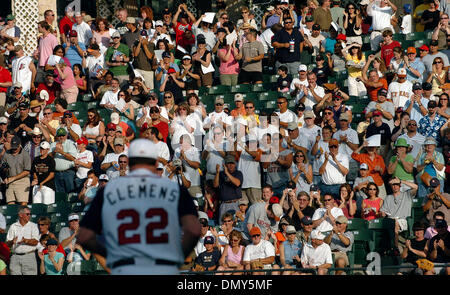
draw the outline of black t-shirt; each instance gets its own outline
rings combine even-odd
[[[417,241],[414,239],[412,239],[411,242],[411,247],[416,250],[420,251],[424,251],[425,246],[428,240],[426,239],[421,240],[423,241]],[[420,257],[412,252],[408,250],[408,255],[405,261],[406,262],[412,263],[414,264],[418,259],[422,259],[422,257]]]
[[[444,240],[444,244],[447,249],[449,249],[450,247],[450,235],[448,231],[442,236],[438,235],[436,235],[430,240],[429,245],[429,251],[427,252],[431,253],[434,249],[434,241],[439,241],[440,239]],[[437,246],[437,256],[435,260],[433,260],[433,262],[438,263],[446,263],[450,262],[450,256],[446,255],[442,249],[441,247]]]
[[[277,80],[276,87],[277,88],[280,88],[281,90],[285,88],[289,88],[291,83],[293,79],[291,75],[290,74],[286,74],[288,75],[284,78],[280,76],[279,76]],[[276,90],[278,89],[274,89]]]
[[[120,35],[123,36],[128,30],[128,28],[127,28],[125,23],[121,22],[120,22],[116,24],[115,29],[119,31]],[[124,43],[125,45],[125,40],[123,39],[121,39],[121,43]]]
[[[243,180],[243,175],[241,171],[237,170],[235,170],[231,175],[236,178],[240,179],[240,186],[236,187],[229,179],[223,171],[221,171],[219,175],[220,191],[220,198],[218,198],[222,201],[229,201],[239,199],[242,197],[242,193],[241,188]]]
[[[205,252],[200,253],[198,257],[196,258],[195,263],[202,266],[206,268],[209,268],[218,265],[220,257],[221,257],[221,252],[214,248],[212,252],[203,251]]]
[[[81,221],[79,226],[87,228],[93,231],[97,234],[101,234],[103,226],[102,223],[102,210],[104,198],[104,188],[100,188],[97,192],[96,196],[93,200],[89,209],[84,217]],[[185,187],[180,187],[180,196],[178,206],[178,213],[180,224],[181,222],[181,217],[187,215],[191,215],[198,216],[197,211],[193,202],[193,199]]]
[[[122,39],[123,40],[122,42],[128,46],[131,49],[136,45],[138,44],[140,36],[139,30],[136,29],[134,32],[128,31],[123,34]]]
[[[35,124],[39,123],[37,119],[28,115],[24,120],[19,119],[21,117],[13,119],[10,124],[10,129],[14,129],[18,127],[19,125],[24,124],[28,127],[32,129],[34,128]],[[22,147],[23,146],[24,146],[26,142],[27,142],[31,140],[31,135],[29,135],[26,131],[21,128],[20,128],[17,133],[21,140]]]
[[[437,10],[433,12],[426,10],[422,13],[422,19],[425,21],[431,18],[434,21],[425,24],[424,27],[424,31],[431,30],[433,30],[437,27],[440,20],[440,12],[441,11]]]
[[[391,133],[389,125],[383,122],[378,128],[374,123],[373,123],[368,126],[366,133],[366,138],[367,138],[373,135],[380,134],[381,134],[381,145],[386,145],[389,139],[390,141],[391,137]]]
[[[290,224],[292,224],[295,228],[298,231],[302,229],[301,222],[301,221],[295,209],[292,217],[290,221],[289,219]],[[311,219],[315,211],[315,209],[309,206],[308,206],[301,210],[304,216],[309,216]]]
[[[272,41],[272,45],[274,42],[283,43],[288,43],[292,40],[294,40],[294,51],[292,54],[288,48],[277,48],[275,55],[275,60],[281,63],[289,63],[293,62],[300,61],[301,56],[300,55],[300,43],[304,41],[304,39],[299,30],[294,28],[290,35],[285,29],[280,30],[273,36]]]
[[[316,83],[320,86],[321,86],[325,83],[328,83],[328,78],[332,73],[328,66],[325,65],[321,68],[316,67],[311,71],[315,73],[316,73],[317,78],[317,82]]]
[[[167,82],[166,83],[164,91],[171,91],[173,94],[175,104],[178,104],[184,101],[184,97],[182,93],[182,88],[179,87],[173,79],[172,77],[169,77]]]
[[[40,184],[48,177],[51,172],[55,172],[55,161],[50,155],[43,159],[42,160],[40,156],[34,158],[31,168],[31,171],[32,175],[37,174],[38,182]],[[55,190],[54,178],[44,184],[46,186],[54,190]]]

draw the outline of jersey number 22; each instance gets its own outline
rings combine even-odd
[[[146,234],[146,243],[149,244],[168,243],[168,233],[163,233],[158,236],[154,236],[154,230],[158,230],[165,229],[168,223],[168,215],[166,210],[162,208],[150,208],[145,214],[145,218],[152,218],[157,216],[161,217],[159,222],[152,222],[148,223],[145,230]],[[132,244],[137,243],[141,243],[141,235],[137,233],[129,237],[126,236],[126,231],[131,230],[133,231],[139,228],[140,222],[140,218],[139,214],[136,210],[132,209],[124,209],[119,211],[117,215],[117,219],[121,220],[131,216],[131,222],[127,223],[121,224],[118,229],[118,241],[119,245]]]

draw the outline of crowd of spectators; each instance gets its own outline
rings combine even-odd
[[[423,257],[437,263],[450,262],[450,183],[450,140],[449,7],[445,1],[429,0],[413,9],[411,3],[398,8],[389,0],[366,0],[343,3],[339,0],[308,0],[306,5],[296,6],[285,0],[270,5],[259,23],[254,11],[242,5],[239,18],[233,19],[223,2],[212,21],[206,13],[194,15],[184,3],[156,17],[149,6],[141,6],[137,16],[130,16],[125,8],[117,9],[115,26],[109,20],[67,8],[55,27],[55,13],[48,9],[39,23],[39,45],[34,53],[26,55],[20,41],[23,37],[13,14],[0,21],[0,36],[4,50],[0,55],[0,169],[2,204],[19,205],[17,222],[7,223],[0,211],[0,234],[6,234],[5,243],[0,244],[0,274],[63,274],[63,263],[96,259],[104,266],[103,258],[82,248],[76,241],[82,211],[67,214],[67,226],[54,233],[50,232],[52,219],[43,215],[33,222],[30,213],[34,204],[54,205],[61,194],[76,196],[87,211],[98,189],[113,179],[128,174],[128,146],[134,138],[145,137],[158,146],[159,174],[185,186],[196,203],[202,228],[202,237],[182,268],[195,271],[272,270],[272,274],[330,274],[329,267],[349,267],[348,253],[356,240],[347,226],[352,219],[384,219],[388,225],[389,246],[385,255],[401,257],[405,263],[399,273],[420,273],[410,266]],[[231,88],[262,84],[266,92],[278,92],[270,101],[273,108],[263,107],[258,99],[247,99],[247,95]],[[423,207],[424,217],[412,225],[411,211],[416,197]],[[420,33],[430,37],[419,47],[403,44],[410,36]],[[399,237],[411,227],[415,237],[402,244]],[[437,269],[422,274],[450,273],[450,268]],[[230,93],[213,94],[218,87],[230,88]]]

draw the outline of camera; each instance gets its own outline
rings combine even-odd
[[[173,164],[174,167],[176,172],[178,173],[182,171],[182,161],[179,159],[175,159],[172,164]]]

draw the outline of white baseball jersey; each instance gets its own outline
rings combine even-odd
[[[165,178],[161,178],[146,169],[137,169],[132,171],[128,175],[111,180],[103,190],[99,190],[83,220],[80,226],[88,228],[99,234],[103,231],[107,253],[108,266],[120,260],[129,258],[142,259],[160,259],[182,264],[184,259],[181,243],[181,234],[180,217],[189,214],[197,215],[192,199],[185,188],[181,188],[177,183]]]
[[[405,105],[406,101],[408,101],[413,93],[412,88],[412,84],[411,82],[406,80],[404,83],[393,82],[389,85],[387,99],[391,99],[393,103],[395,108],[402,107],[406,106]]]

